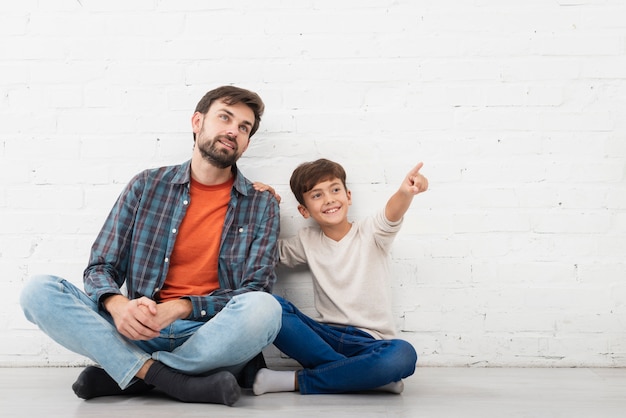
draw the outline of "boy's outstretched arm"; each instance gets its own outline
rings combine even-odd
[[[428,188],[428,179],[419,172],[423,166],[423,162],[420,162],[409,172],[401,184],[398,190],[392,195],[387,203],[385,210],[385,215],[389,221],[394,222],[400,221],[408,209],[414,196],[427,190]]]

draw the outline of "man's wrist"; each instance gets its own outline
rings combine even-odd
[[[192,314],[193,310],[193,306],[191,300],[187,298],[180,298],[182,299],[178,299],[180,312],[179,318],[182,319],[187,319]]]
[[[122,295],[115,293],[110,293],[103,295],[100,299],[100,303],[101,305],[104,309],[105,310],[110,313],[110,309],[109,309],[112,302],[119,297],[123,297]]]

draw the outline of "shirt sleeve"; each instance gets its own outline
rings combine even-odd
[[[85,292],[98,304],[102,297],[109,294],[122,294],[120,289],[125,280],[129,258],[129,249],[136,210],[141,194],[141,173],[131,180],[121,193],[110,212],[91,249],[89,261],[84,273],[83,277]]]
[[[300,235],[301,234],[288,238],[278,240],[279,262],[284,265],[290,267],[294,267],[298,265],[307,263],[306,253],[305,252]]]
[[[389,221],[386,217],[384,208],[368,219],[373,236],[376,243],[385,253],[389,252],[396,236],[400,230],[403,222],[403,219],[393,222]]]

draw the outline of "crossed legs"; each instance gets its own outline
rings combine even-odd
[[[280,306],[271,295],[261,292],[250,292],[236,297],[217,315],[205,324],[191,321],[176,321],[173,326],[187,328],[188,335],[174,342],[162,336],[150,342],[130,341],[118,333],[109,315],[99,309],[96,303],[74,285],[58,277],[52,276],[36,276],[26,285],[21,296],[21,303],[27,319],[39,326],[43,331],[61,345],[96,362],[119,387],[120,391],[131,389],[139,378],[148,386],[153,386],[180,401],[220,403],[231,405],[239,398],[240,390],[235,377],[226,369],[210,375],[213,370],[240,367],[272,342],[280,327]],[[100,392],[92,387],[83,391],[84,397],[110,392],[110,382],[100,372],[86,369],[75,383],[83,385],[96,375],[96,386],[102,385],[105,389]]]

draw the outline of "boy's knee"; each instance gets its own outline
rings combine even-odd
[[[412,374],[415,370],[416,365],[418,358],[416,351],[412,345],[408,342],[403,340],[395,340],[398,355],[397,356],[404,368],[406,374]]]
[[[383,350],[387,353],[380,359],[384,365],[383,367],[388,370],[396,378],[404,378],[414,373],[417,361],[417,353],[411,344],[406,341],[398,339],[387,340],[387,348]]]
[[[296,309],[294,305],[286,299],[282,297],[277,295],[273,295],[273,296],[278,302],[281,307],[282,311],[291,313],[295,313]]]

